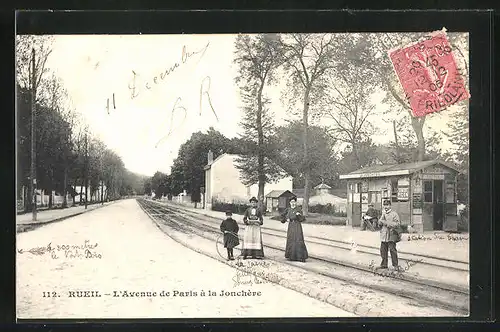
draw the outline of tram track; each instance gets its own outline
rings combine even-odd
[[[268,255],[269,249],[273,251],[275,257],[283,256],[284,248],[266,242],[264,246],[266,251],[266,258],[280,263],[298,267],[307,271],[350,284],[366,288],[372,291],[377,291],[412,300],[427,306],[437,307],[463,314],[468,313],[469,305],[468,293],[449,287],[444,287],[398,278],[376,275],[373,270],[365,269],[329,259],[315,256],[310,254],[307,264],[303,266],[298,266],[294,263],[281,259],[274,259]],[[201,223],[198,214],[198,220],[186,215],[184,210],[145,200],[139,200],[140,205],[150,217],[164,223],[168,223],[176,229],[186,233],[191,233],[206,239],[214,241],[220,236],[220,231],[215,223],[207,220]]]
[[[452,271],[458,271],[469,272],[469,263],[464,261],[439,257],[430,255],[411,253],[399,250],[398,249],[398,254],[403,260],[421,261],[421,264],[443,268],[448,268]],[[334,239],[329,239],[324,237],[307,235],[306,237],[308,243],[313,243],[347,251],[351,251],[353,248],[353,243],[350,243]],[[355,244],[357,252],[372,255],[377,258],[380,256],[379,247],[360,244]],[[193,212],[181,206],[175,206],[167,205],[164,203],[156,203],[174,209],[181,210],[189,215],[198,217],[201,215],[205,218],[216,222],[220,222],[217,218],[200,213]],[[276,236],[286,239],[286,233],[266,226],[261,226],[262,232],[263,234]]]
[[[442,259],[434,256],[406,253],[398,251],[401,265],[408,261],[408,266],[417,263],[421,266],[429,266],[426,272],[431,271],[442,274],[453,275],[458,278],[466,279],[469,272],[468,268],[465,268],[463,261],[458,265],[449,262],[452,260]],[[408,274],[398,274],[396,278],[402,278],[408,281],[425,285],[430,285],[455,292],[459,292],[469,295],[469,288],[461,284],[450,284],[435,280],[431,278],[419,277]],[[336,240],[313,236],[306,236],[306,242],[323,247],[334,249],[340,249],[349,252],[354,249],[351,244]],[[173,206],[168,204],[154,202],[154,204],[158,204],[173,211],[180,211],[193,217],[198,223],[202,219],[217,228],[220,222],[218,219],[200,213],[196,213],[179,206]],[[343,259],[335,259],[331,257],[326,258],[320,255],[313,255],[314,258],[328,261],[337,264],[365,270],[376,274],[392,276],[386,271],[374,271],[368,264],[353,263]],[[356,255],[370,255],[375,261],[380,258],[379,248],[370,246],[356,245]],[[262,227],[262,232],[267,238],[272,237],[277,237],[284,241],[286,240],[286,232],[267,227]],[[428,257],[432,257],[433,261],[429,261]],[[344,245],[338,245],[339,242]]]

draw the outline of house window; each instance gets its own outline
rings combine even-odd
[[[398,180],[396,179],[392,179],[391,182],[391,201],[393,202],[397,202],[398,200],[397,196],[398,192]]]
[[[433,194],[432,185],[432,181],[423,181],[423,188],[424,202],[428,203],[432,203],[433,201]]]

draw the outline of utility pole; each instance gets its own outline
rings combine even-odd
[[[31,82],[31,144],[31,179],[30,179],[32,199],[32,220],[35,221],[37,220],[37,211],[36,188],[36,162],[35,164],[36,152],[35,146],[36,142],[35,136],[36,104],[35,106],[36,98],[36,86],[35,79],[36,81],[35,64],[35,50],[36,49],[32,48],[32,68],[31,75],[32,73]]]

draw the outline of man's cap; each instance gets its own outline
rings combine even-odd
[[[385,200],[383,204],[384,205],[389,205],[390,206],[391,205],[391,201],[389,200]]]
[[[232,215],[232,211],[228,210],[224,213],[227,215]]]
[[[258,200],[254,197],[253,196],[250,200],[250,202],[258,202]]]

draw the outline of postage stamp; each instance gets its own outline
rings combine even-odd
[[[441,111],[458,102],[470,98],[463,78],[463,74],[459,69],[451,46],[444,29],[432,33],[425,39],[416,43],[403,48],[389,51],[389,56],[409,102],[414,117],[424,116],[430,113]]]

